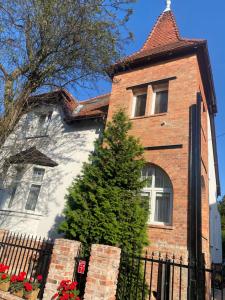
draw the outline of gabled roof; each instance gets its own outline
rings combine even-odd
[[[32,147],[28,149],[14,155],[8,158],[7,161],[12,164],[34,164],[44,166],[54,167],[58,165],[57,163],[47,156],[38,150],[37,151],[36,147]]]
[[[178,28],[172,11],[166,11],[161,14],[144,44],[142,48],[137,52],[130,56],[126,58],[131,61],[139,58],[154,54],[161,53],[164,51],[170,51],[179,48],[187,47],[195,45],[204,42],[204,40],[200,40],[186,39],[180,37],[179,29]]]
[[[164,54],[168,54],[172,52],[195,47],[203,44],[207,41],[200,39],[187,39],[181,37],[179,31],[173,12],[171,10],[167,11],[164,11],[159,17],[148,37],[140,50],[125,58],[120,61],[113,66],[115,72],[121,69],[121,67],[125,68],[127,65],[131,65],[136,62],[146,59],[146,61],[149,61],[156,56]]]
[[[82,119],[99,118],[104,118],[107,116],[109,101],[110,94],[106,94],[96,97],[92,98],[85,101],[80,101],[79,103],[73,111],[68,121],[74,121]]]
[[[70,123],[74,121],[82,120],[82,119],[105,118],[108,111],[109,100],[110,94],[105,94],[94,98],[88,99],[84,101],[79,101],[75,98],[67,91],[64,89],[59,90],[30,97],[29,102],[28,100],[28,105],[35,104],[33,105],[38,105],[41,103],[58,103],[62,105],[65,115],[65,120]]]

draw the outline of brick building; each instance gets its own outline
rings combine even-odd
[[[181,37],[172,11],[168,9],[161,14],[146,41],[141,49],[114,66],[112,73],[114,79],[109,104],[108,121],[120,106],[125,109],[133,124],[131,134],[139,138],[145,149],[145,158],[148,164],[143,172],[143,176],[149,178],[143,193],[143,197],[147,197],[150,203],[149,236],[151,243],[150,249],[170,253],[175,252],[186,254],[190,245],[189,236],[192,220],[190,214],[191,195],[189,190],[190,172],[190,126],[189,111],[191,106],[196,104],[197,98],[201,97],[201,220],[202,224],[201,237],[203,251],[209,259],[210,247],[215,261],[221,261],[220,221],[216,203],[216,199],[220,192],[216,148],[214,118],[217,109],[209,58],[206,40],[199,40],[185,39]]]
[[[115,112],[121,107],[125,109],[133,124],[131,134],[138,137],[145,148],[145,158],[148,163],[142,173],[143,177],[148,179],[141,195],[149,200],[150,212],[148,223],[148,228],[151,250],[172,253],[187,256],[191,246],[190,237],[195,220],[192,214],[194,197],[190,188],[190,177],[195,167],[190,165],[191,151],[191,133],[190,108],[196,105],[197,99],[201,99],[201,113],[198,120],[201,124],[201,174],[201,200],[200,219],[197,225],[198,234],[206,259],[210,260],[210,253],[214,262],[218,263],[222,260],[220,218],[217,207],[217,197],[220,193],[214,119],[217,108],[206,40],[183,39],[180,35],[173,13],[168,8],[160,16],[142,48],[137,52],[118,63],[110,70],[113,81],[111,93],[80,103],[64,90],[33,97],[37,100],[28,114],[23,116],[13,134],[10,135],[2,149],[8,164],[5,170],[4,159],[0,160],[3,178],[0,177],[0,227],[45,236],[57,236],[56,228],[62,217],[62,213],[65,203],[64,196],[74,177],[80,174],[83,162],[87,161],[89,152],[93,150],[94,142],[103,129],[104,119],[110,120]]]

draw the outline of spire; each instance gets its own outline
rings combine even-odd
[[[143,51],[152,49],[158,47],[163,46],[180,41],[180,39],[179,30],[176,23],[175,18],[171,10],[166,10],[161,14],[154,27],[140,51]],[[169,5],[169,2],[172,2],[167,0],[167,4]]]
[[[163,11],[166,12],[171,10],[171,0],[166,0],[166,9]]]
[[[195,47],[199,45],[205,44],[204,40],[191,39],[183,38],[180,35],[178,27],[173,13],[171,9],[171,0],[166,1],[167,6],[161,15],[160,15],[151,32],[147,38],[144,44],[139,51],[138,51],[123,59],[123,63],[126,62],[132,63],[137,62],[141,60],[143,64],[144,59],[148,62],[150,61],[151,57],[155,57],[161,55],[171,55],[172,51],[174,53],[186,49]],[[117,66],[121,65],[118,62]]]

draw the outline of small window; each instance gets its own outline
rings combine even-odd
[[[165,113],[168,111],[168,85],[161,85],[154,88],[153,101],[153,105],[152,114],[156,114]]]
[[[39,181],[37,182],[42,182],[45,171],[44,169],[38,168],[35,167],[33,170],[33,175],[32,180],[36,182]]]
[[[32,184],[30,188],[29,194],[28,197],[25,208],[26,210],[30,210],[35,211],[36,206],[37,202],[41,187],[40,185],[36,185]]]
[[[21,183],[22,178],[24,174],[24,168],[17,168],[16,171],[16,173],[12,183],[11,194],[10,200],[8,206],[8,208],[11,208],[13,206],[14,202],[17,192],[18,189]]]
[[[46,114],[40,114],[38,117],[38,121],[36,133],[37,136],[43,136],[47,134],[48,126],[51,120],[52,112],[50,112]]]
[[[30,210],[35,211],[39,195],[41,188],[42,183],[45,171],[44,169],[35,167],[33,169],[32,181],[31,183],[27,201],[25,207],[26,210]]]
[[[159,91],[161,92],[156,92],[155,107],[155,111],[154,113],[156,114],[163,113],[167,112],[168,106],[168,91]]]
[[[52,111],[50,111],[46,113],[29,113],[27,114],[26,123],[26,138],[30,138],[46,136],[47,134],[49,125],[51,121],[52,115]]]
[[[135,96],[135,100],[134,117],[146,116],[145,115],[146,109],[147,97],[147,93],[143,93],[145,94],[140,94]]]

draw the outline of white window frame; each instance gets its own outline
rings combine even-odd
[[[155,114],[155,107],[156,97],[156,93],[159,92],[168,91],[168,97],[169,95],[169,91],[168,82],[167,84],[161,85],[157,87],[157,85],[153,90],[152,100],[151,109],[151,115],[153,115],[162,114],[160,113]],[[163,112],[166,113],[168,112],[168,110],[167,108],[167,112]]]
[[[23,180],[23,178],[25,171],[25,167],[23,166],[18,166],[16,167],[15,168],[15,173],[12,180],[11,185],[11,190],[9,200],[7,204],[7,208],[10,209],[13,207],[16,195],[18,192],[18,187],[19,189]],[[17,176],[19,175],[21,176],[18,180]],[[18,173],[21,172],[21,174]]]
[[[147,89],[145,92],[144,90],[139,92],[134,93],[133,98],[132,112],[132,116],[133,118],[137,118],[141,117],[139,118],[146,116],[147,108],[147,102],[148,94]],[[145,114],[141,116],[135,116],[135,113],[137,101],[137,96],[141,96],[142,95],[146,95],[146,101]]]
[[[149,225],[156,225],[171,226],[172,224],[173,203],[173,192],[172,183],[169,184],[171,184],[171,188],[161,188],[155,187],[155,181],[156,175],[155,177],[157,167],[152,165],[149,165],[150,168],[152,168],[152,186],[150,187],[144,187],[141,194],[149,193],[149,206],[150,212],[148,222]],[[158,222],[154,220],[155,210],[156,201],[156,197],[157,193],[166,193],[170,194],[170,198],[169,213],[170,219],[168,223],[166,222]],[[162,170],[165,175],[168,176],[163,170]]]
[[[26,198],[25,207],[24,205],[24,210],[29,212],[31,211],[35,212],[37,207],[39,196],[41,192],[43,180],[44,180],[45,172],[46,172],[45,168],[37,166],[33,166],[32,171],[32,175],[29,185],[28,193]],[[26,207],[29,196],[32,185],[40,186],[40,189],[36,204],[35,208],[34,210],[26,209]],[[43,176],[41,179],[42,180],[34,180],[33,174],[35,169],[39,169],[44,171]]]

